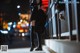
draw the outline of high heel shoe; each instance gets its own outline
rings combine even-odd
[[[42,48],[40,47],[41,48],[37,47],[39,48],[35,49],[35,51],[42,51]]]
[[[35,47],[36,46],[32,46],[30,50],[31,51],[33,51]]]

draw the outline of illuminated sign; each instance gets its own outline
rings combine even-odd
[[[42,0],[42,4],[44,7],[48,7],[48,4],[49,0]]]
[[[42,4],[44,8],[45,11],[48,7],[48,4],[49,0],[42,0]]]

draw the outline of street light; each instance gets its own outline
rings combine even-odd
[[[20,5],[17,5],[17,8],[20,8]]]

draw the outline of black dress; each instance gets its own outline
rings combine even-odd
[[[34,40],[34,35],[35,37],[34,30],[38,35],[37,34],[38,39],[37,37],[38,43],[38,48],[42,48],[41,38],[42,34],[43,33],[45,28],[46,18],[47,17],[43,10],[41,9],[37,10],[39,9],[35,8],[32,13],[31,17],[31,21],[35,20],[35,26],[32,26],[32,31],[31,35],[32,33],[31,38],[31,40],[32,44],[31,42],[33,48],[33,46],[35,41]]]

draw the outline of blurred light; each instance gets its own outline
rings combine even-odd
[[[49,0],[42,0],[42,4],[45,8],[44,9],[45,12],[48,7]]]
[[[16,26],[16,22],[13,23],[13,28],[17,27]]]
[[[26,27],[26,25],[25,24],[21,24],[21,27]]]
[[[28,26],[29,26],[29,23],[25,24]]]
[[[12,22],[9,22],[8,25],[12,25]]]
[[[1,31],[1,33],[6,34],[8,34],[8,31]]]
[[[24,30],[22,29],[20,29],[19,32],[24,32]]]
[[[55,12],[56,14],[58,11],[58,9],[56,9]]]
[[[42,0],[42,2],[48,2],[48,0]]]
[[[18,24],[21,24],[21,22],[18,22]]]
[[[20,5],[18,5],[17,8],[20,8]]]
[[[23,34],[22,32],[22,36],[25,36],[24,32]]]
[[[21,13],[18,13],[18,15],[21,15]]]
[[[21,23],[23,20],[20,20]]]
[[[25,31],[26,32],[28,32],[27,28]]]
[[[8,27],[8,31],[10,31],[10,29],[12,28]]]
[[[17,27],[15,26],[17,25],[13,25],[13,28]]]
[[[3,22],[3,29],[8,29],[8,23],[7,22]]]
[[[17,25],[17,28],[20,29],[22,27],[19,25]]]
[[[16,24],[16,22],[13,23]]]

